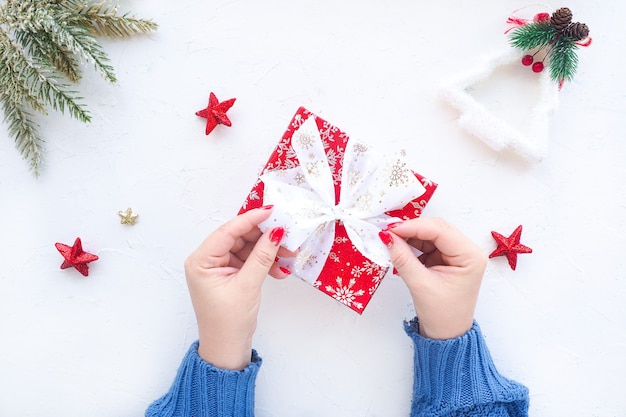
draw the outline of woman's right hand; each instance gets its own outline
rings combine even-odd
[[[482,279],[487,264],[487,256],[482,250],[453,226],[440,218],[417,218],[390,225],[389,229],[380,232],[380,238],[388,247],[393,265],[406,284],[411,294],[419,323],[419,332],[422,336],[434,339],[450,339],[463,335],[472,327],[475,309]],[[411,251],[409,244],[423,252],[419,258]]]

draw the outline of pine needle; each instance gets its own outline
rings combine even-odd
[[[571,81],[576,71],[578,63],[578,58],[576,53],[577,45],[573,40],[567,37],[560,37],[555,41],[551,52],[550,61],[551,78],[556,82],[560,82],[564,80]]]
[[[92,119],[89,114],[82,104],[76,102],[81,98],[75,96],[76,92],[67,89],[67,85],[58,82],[56,75],[53,68],[44,62],[40,62],[35,58],[29,58],[23,54],[21,49],[13,44],[9,44],[7,48],[3,48],[2,59],[6,66],[15,74],[17,78],[24,88],[37,97],[40,102],[42,101],[50,105],[56,110],[63,112],[67,109],[69,114],[73,117],[83,122],[88,122]]]
[[[556,30],[551,24],[544,22],[533,22],[516,28],[512,33],[510,39],[511,45],[516,48],[524,50],[530,50],[547,46],[556,35]]]
[[[43,141],[40,136],[38,130],[38,126],[32,121],[31,116],[19,103],[12,100],[11,97],[5,94],[0,94],[0,100],[5,115],[4,120],[8,125],[9,134],[13,137],[17,149],[24,159],[28,161],[29,168],[34,175],[38,176],[42,165]]]
[[[85,27],[77,25],[79,20],[68,12],[53,8],[48,9],[44,7],[36,10],[37,18],[37,24],[29,24],[25,26],[31,31],[34,32],[41,30],[45,31],[56,44],[63,46],[79,56],[93,63],[95,67],[109,82],[114,83],[117,81],[113,71],[113,67],[108,64],[108,57],[94,36],[90,34]]]
[[[8,38],[4,34],[0,32],[0,83],[5,87],[0,94],[5,96],[13,102],[18,103],[24,103],[28,105],[34,110],[47,114],[45,106],[33,92],[20,80],[18,75],[9,64],[8,55],[13,47]]]
[[[71,81],[75,83],[79,81],[81,77],[78,61],[73,53],[65,46],[56,44],[48,34],[42,31],[36,33],[21,31],[15,31],[16,41],[29,50],[31,55],[38,58],[43,61],[49,61],[58,71],[62,73]]]
[[[75,5],[72,10],[73,13],[82,17],[79,21],[82,26],[87,27],[92,34],[116,38],[125,38],[137,34],[147,34],[157,29],[158,25],[151,20],[141,19],[125,14],[121,16],[117,16],[117,8],[109,6],[104,2],[86,5]]]

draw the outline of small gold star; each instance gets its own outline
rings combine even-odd
[[[124,211],[119,211],[118,214],[119,215],[121,219],[120,223],[123,224],[133,225],[137,222],[138,214],[133,213],[132,208],[128,208]]]

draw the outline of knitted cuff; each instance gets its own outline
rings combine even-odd
[[[405,323],[405,330],[414,342],[414,388],[412,410],[412,416],[453,415],[495,415],[526,416],[528,407],[528,391],[526,387],[501,375],[496,369],[477,323],[465,334],[457,338],[446,340],[437,340],[425,338],[418,333],[419,324],[417,318]]]
[[[168,393],[151,405],[146,412],[146,417],[167,416],[207,416],[252,417],[254,413],[255,380],[262,362],[256,351],[252,351],[251,363],[245,369],[238,371],[220,369],[205,361],[197,354],[198,344],[197,340],[191,346],[183,360],[176,377]]]

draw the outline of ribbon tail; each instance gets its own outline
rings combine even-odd
[[[287,267],[293,275],[313,285],[320,275],[329,256],[335,239],[335,221],[331,221],[319,226],[315,233],[309,236],[301,246],[295,258],[282,258],[280,264]]]

